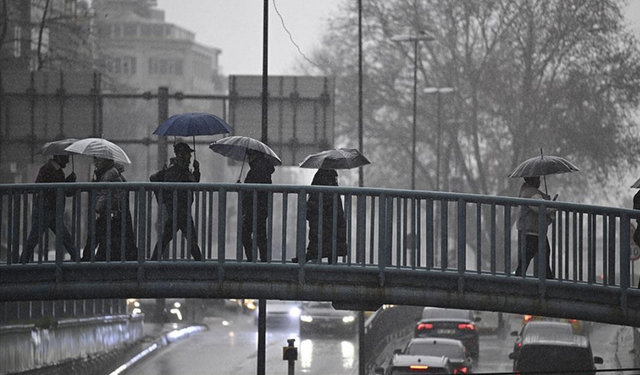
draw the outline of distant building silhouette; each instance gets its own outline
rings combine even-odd
[[[172,92],[178,91],[193,94],[202,94],[223,93],[225,89],[219,76],[218,63],[219,49],[202,45],[196,42],[194,33],[174,24],[166,23],[164,10],[157,9],[157,0],[93,0],[97,28],[98,48],[101,58],[102,70],[106,75],[139,91],[156,91],[159,86],[169,86]]]

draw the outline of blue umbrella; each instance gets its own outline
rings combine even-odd
[[[208,135],[225,134],[230,133],[233,129],[225,120],[215,115],[202,112],[196,112],[192,113],[184,113],[173,115],[161,124],[152,134],[164,136],[192,136],[195,150],[195,136],[200,135]]]

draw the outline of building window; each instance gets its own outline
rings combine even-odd
[[[64,11],[66,15],[72,16],[76,14],[76,0],[65,0],[64,5]]]
[[[106,71],[111,74],[122,75],[135,75],[137,71],[136,58],[131,56],[123,56],[121,57],[111,57],[106,59],[105,64]]]
[[[151,26],[149,25],[141,25],[141,36],[144,37],[150,37],[151,35]]]
[[[137,37],[137,25],[135,24],[125,24],[124,27],[124,37],[129,37],[129,38],[133,37]]]
[[[13,51],[14,57],[18,58],[21,57],[21,48],[22,42],[21,38],[22,30],[20,26],[15,26],[14,29],[14,40]]]
[[[183,60],[178,59],[149,58],[149,74],[156,75],[183,75]]]

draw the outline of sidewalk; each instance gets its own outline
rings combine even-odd
[[[638,360],[637,359],[638,350],[636,348],[634,337],[634,332],[638,328],[624,326],[618,328],[616,335],[617,346],[615,348],[615,359],[616,359],[618,368],[625,369],[636,368]],[[636,336],[640,336],[636,332]]]

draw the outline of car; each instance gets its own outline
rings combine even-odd
[[[286,326],[300,323],[299,322],[299,318],[301,313],[301,305],[299,301],[276,300],[267,300],[266,319],[267,323],[273,326],[276,325]],[[255,321],[258,322],[258,311],[254,310]]]
[[[300,315],[300,336],[316,333],[331,333],[347,335],[351,336],[357,334],[358,324],[357,312],[345,310],[335,310],[330,302],[303,302]]]
[[[424,356],[422,355],[411,355],[395,354],[392,358],[389,365],[386,369],[379,367],[375,369],[375,374],[388,375],[410,375],[433,374],[453,374],[453,369],[449,360],[447,357]]]
[[[461,374],[472,373],[473,367],[473,361],[468,355],[464,346],[460,340],[441,338],[412,338],[400,354],[409,355],[423,355],[439,357],[443,356],[448,358],[453,370],[453,374]]]
[[[505,328],[506,324],[505,320],[505,314],[501,312],[483,311],[473,311],[474,318],[480,318],[476,326],[477,330],[480,335],[496,335],[501,338],[505,338]]]
[[[590,330],[591,325],[590,322],[584,322],[577,319],[567,318],[568,319],[559,318],[547,317],[532,315],[523,315],[522,320],[522,326],[529,322],[534,321],[542,320],[546,321],[550,321],[565,322],[570,323],[573,328],[574,333],[588,335]]]
[[[558,332],[548,335],[526,335],[518,352],[509,353],[509,358],[513,360],[513,373],[537,373],[552,374],[569,373],[577,375],[593,374],[596,369],[595,364],[603,364],[603,358],[593,355],[589,340],[585,336],[569,332]]]
[[[482,318],[474,317],[470,310],[453,309],[433,307],[424,307],[421,320],[416,324],[414,337],[436,337],[456,339],[462,342],[470,356],[477,360],[479,357],[479,337],[476,324]]]
[[[551,336],[558,333],[570,334],[574,332],[571,324],[566,322],[546,321],[538,320],[540,321],[531,321],[527,323],[521,328],[520,332],[512,330],[511,335],[516,337],[514,344],[513,352],[517,353],[521,348],[523,339],[529,335],[547,336]]]

